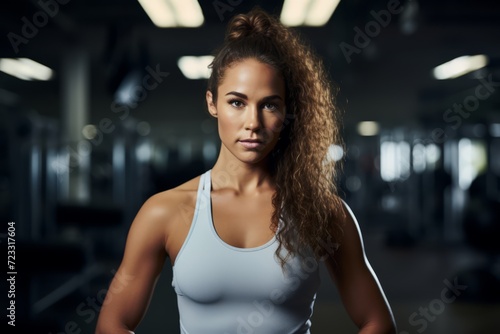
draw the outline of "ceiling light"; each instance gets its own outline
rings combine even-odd
[[[166,1],[162,0],[138,0],[141,5],[153,23],[158,27],[172,27],[176,26],[176,21],[173,13],[170,6]]]
[[[484,55],[476,55],[472,56],[466,55],[454,59],[438,66],[433,69],[433,74],[434,78],[440,80],[451,79],[459,77],[464,75],[470,72],[480,69],[484,67],[488,64],[488,57]]]
[[[53,70],[46,66],[36,62],[28,58],[4,58],[0,60],[0,70],[8,74],[16,77],[20,79],[29,81],[34,80],[39,80],[43,81],[50,80],[53,75]]]
[[[204,21],[202,10],[199,4],[196,0],[138,0],[141,5],[154,24],[158,27],[164,28],[167,27],[198,27],[202,25]]]
[[[290,26],[298,26],[302,25],[313,26],[322,26],[326,24],[339,4],[340,0],[285,0],[280,18],[283,24]]]
[[[299,26],[303,24],[305,19],[306,13],[310,5],[310,1],[306,0],[285,0],[283,6],[280,18],[283,24],[290,26]]]
[[[326,24],[332,15],[341,0],[316,0],[309,6],[309,10],[308,14],[305,19],[304,24],[310,26],[322,26]]]
[[[214,57],[212,56],[184,56],[178,59],[178,66],[185,77],[189,79],[209,79],[211,70],[207,67],[212,61]]]
[[[171,5],[173,6],[176,18],[180,26],[189,27],[198,27],[202,25],[204,21],[204,17],[200,6],[197,0],[170,0]]]
[[[373,136],[378,134],[379,132],[379,125],[377,122],[371,121],[366,121],[358,123],[357,128],[358,133],[362,136]]]

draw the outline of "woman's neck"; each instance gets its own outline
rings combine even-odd
[[[237,159],[233,155],[231,158],[225,157],[221,154],[212,168],[211,174],[212,184],[212,188],[215,190],[223,188],[228,188],[233,189],[238,193],[243,193],[254,192],[255,190],[264,191],[274,188],[274,182],[268,167],[267,161],[263,160],[254,164],[246,163]]]

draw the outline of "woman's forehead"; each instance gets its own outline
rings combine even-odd
[[[225,91],[237,91],[245,94],[256,93],[264,94],[265,93],[270,93],[270,95],[284,95],[285,84],[281,75],[274,67],[254,59],[250,58],[237,62],[226,69],[218,90],[222,93]]]

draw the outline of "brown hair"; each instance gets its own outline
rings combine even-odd
[[[306,255],[305,250],[310,248],[318,260],[327,250],[325,244],[337,243],[341,235],[340,217],[343,213],[341,200],[337,195],[336,177],[340,168],[339,162],[326,158],[331,144],[343,145],[339,133],[338,110],[334,102],[334,89],[321,60],[308,45],[303,42],[295,31],[284,26],[278,19],[256,7],[248,13],[234,16],[228,25],[223,45],[216,51],[214,60],[209,66],[212,70],[208,83],[208,90],[212,92],[214,103],[217,99],[217,89],[228,67],[245,59],[252,58],[276,68],[282,75],[285,83],[286,116],[280,135],[280,139],[270,155],[269,166],[276,185],[276,191],[272,200],[274,211],[272,217],[272,227],[277,228],[280,219],[283,223],[278,230],[277,235],[279,246],[276,253],[283,267],[290,255]],[[284,246],[289,252],[283,257],[281,251]]]

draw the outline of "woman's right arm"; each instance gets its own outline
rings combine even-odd
[[[135,218],[130,228],[122,261],[110,285],[98,318],[95,334],[129,334],[133,332],[142,319],[147,309],[165,260],[167,256],[165,249],[166,231],[166,226],[169,214],[164,195],[155,195],[146,201]]]

